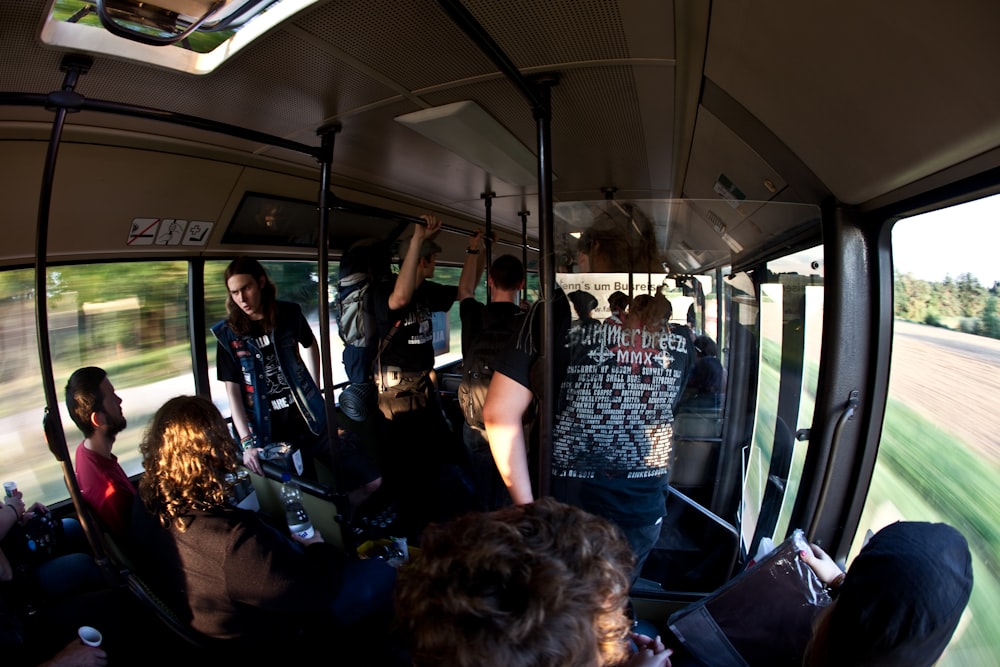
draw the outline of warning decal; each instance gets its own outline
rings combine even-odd
[[[176,219],[144,218],[137,218],[132,221],[128,235],[127,246],[169,245],[205,246],[215,223],[200,221],[191,221]]]

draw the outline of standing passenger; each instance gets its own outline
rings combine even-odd
[[[120,465],[112,449],[117,435],[126,428],[127,422],[121,407],[122,401],[103,369],[96,367],[83,367],[72,374],[65,388],[65,399],[68,413],[84,436],[75,453],[75,472],[81,494],[103,525],[113,536],[120,537],[126,533],[136,493],[135,486]]]
[[[412,236],[401,251],[402,261],[395,279],[376,285],[376,319],[382,350],[376,361],[375,380],[379,390],[379,408],[386,420],[381,462],[390,492],[398,499],[403,523],[410,523],[411,534],[418,532],[427,521],[441,519],[464,509],[470,500],[466,481],[459,471],[461,444],[444,412],[433,374],[434,356],[432,313],[449,311],[457,297],[457,287],[430,281],[434,274],[437,256],[443,249],[433,240],[441,228],[441,220],[433,216],[423,215],[426,225],[416,225]]]
[[[490,298],[486,305],[475,300],[474,294],[481,270],[478,263],[482,233],[477,233],[470,239],[466,264],[476,264],[475,270],[463,271],[462,275],[466,282],[460,282],[458,292],[462,325],[463,380],[459,387],[459,400],[464,414],[463,437],[470,459],[470,468],[476,495],[478,509],[488,511],[509,503],[509,496],[496,468],[486,435],[482,409],[493,368],[495,356],[520,329],[525,313],[515,301],[524,283],[524,269],[522,261],[511,255],[503,255],[494,260],[488,273],[487,282]]]
[[[314,475],[314,461],[318,459],[340,474],[344,471],[332,461],[324,400],[317,383],[320,353],[315,338],[299,306],[295,303],[277,300],[275,286],[260,263],[252,258],[240,257],[231,262],[225,272],[228,317],[211,328],[217,339],[217,378],[225,384],[234,426],[240,439],[244,465],[257,474],[264,474],[259,458],[262,448],[274,442],[289,442],[301,451],[310,475]],[[357,506],[381,484],[381,478],[372,464],[355,466],[351,479],[338,479],[351,493],[352,506]],[[307,351],[308,366],[301,358],[300,347]]]
[[[633,582],[658,539],[665,510],[664,492],[672,459],[673,411],[683,391],[694,359],[688,327],[667,328],[663,313],[668,313],[669,303],[664,297],[649,297],[649,309],[630,307],[629,323],[623,327],[612,321],[589,320],[571,327],[568,300],[562,290],[557,290],[553,304],[554,317],[556,410],[552,434],[551,489],[556,498],[612,520],[624,530],[636,556]],[[532,403],[532,369],[542,347],[538,327],[541,317],[533,310],[515,345],[497,360],[484,411],[489,440],[497,466],[515,503],[533,502],[534,498],[521,415]],[[617,262],[635,257],[623,240],[625,232],[589,230],[581,239],[577,262],[583,272],[609,272],[618,268]]]

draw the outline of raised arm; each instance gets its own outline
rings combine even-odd
[[[464,299],[474,297],[475,290],[480,281],[485,263],[484,255],[481,251],[481,243],[483,236],[483,232],[477,232],[470,237],[465,261],[459,278],[457,298],[460,303]]]
[[[388,299],[388,306],[390,310],[398,310],[408,305],[417,286],[417,271],[421,260],[420,251],[423,240],[434,236],[441,230],[442,222],[437,217],[425,214],[421,216],[427,223],[426,225],[416,225],[407,249],[406,255],[403,259],[394,288]]]

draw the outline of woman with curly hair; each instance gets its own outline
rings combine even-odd
[[[337,546],[325,542],[320,532],[305,540],[267,523],[258,513],[229,505],[230,477],[242,465],[221,414],[211,401],[203,397],[179,396],[162,405],[150,423],[140,446],[145,473],[139,484],[139,494],[146,511],[159,522],[137,540],[145,545],[156,569],[169,571],[173,592],[179,592],[190,611],[190,626],[206,637],[233,641],[239,646],[267,648],[279,646],[283,656],[313,653],[309,641],[346,627],[353,633],[373,619],[380,627],[390,619],[395,571],[383,561],[348,559]]]
[[[468,514],[444,525],[434,524],[421,536],[421,558],[400,570],[396,601],[397,613],[410,642],[415,667],[450,665],[457,667],[570,667],[627,665],[631,667],[668,667],[670,653],[658,638],[630,634],[631,622],[627,613],[629,578],[633,557],[628,543],[612,522],[549,498],[542,498],[533,503],[508,507],[488,514]],[[630,639],[640,648],[634,654]]]

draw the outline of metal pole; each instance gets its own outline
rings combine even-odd
[[[337,461],[336,454],[339,443],[339,437],[337,429],[337,414],[333,386],[331,348],[329,295],[329,226],[330,210],[335,198],[331,191],[331,169],[335,134],[341,130],[341,124],[335,124],[318,129],[317,133],[321,136],[321,149],[319,158],[321,166],[321,186],[319,194],[319,228],[317,253],[319,290],[318,297],[322,384],[325,403],[331,462]],[[337,508],[343,514],[349,513],[349,503],[341,502]],[[342,493],[346,496],[346,490],[337,489]]]
[[[492,191],[481,193],[481,197],[484,201],[485,211],[485,229],[484,233],[485,263],[487,274],[492,264],[492,223],[491,218],[492,200],[497,194]],[[488,305],[491,301],[490,289],[486,289],[486,302]]]
[[[526,303],[528,296],[527,280],[528,256],[527,218],[530,214],[529,210],[523,209],[518,213],[522,222],[522,236],[521,240],[522,256],[522,262],[525,272],[525,278],[522,290],[522,303]]]
[[[89,71],[92,61],[89,57],[73,55],[64,58],[60,69],[66,73],[61,90],[50,94],[48,108],[54,110],[55,114],[44,167],[39,199],[36,237],[35,284],[35,310],[39,360],[46,404],[43,420],[43,430],[50,451],[60,462],[66,485],[87,539],[103,575],[112,580],[114,576],[99,529],[91,520],[92,514],[87,511],[72,464],[58,406],[59,400],[55,385],[47,313],[47,243],[52,193],[58,152],[67,114],[77,110],[82,97],[74,91],[81,75]]]
[[[77,108],[82,97],[74,90],[81,75],[88,72],[92,61],[87,57],[69,56],[62,61],[61,68],[66,74],[61,90],[50,95],[50,107],[56,111],[45,162],[39,200],[36,240],[35,283],[35,308],[39,358],[46,402],[47,419],[51,425],[56,442],[49,442],[49,448],[59,460],[65,462],[70,459],[58,407],[59,399],[55,388],[47,314],[47,242],[53,185],[58,152],[67,114]]]
[[[539,413],[540,420],[538,470],[538,497],[549,495],[550,488],[552,433],[554,425],[555,389],[554,353],[555,349],[554,334],[553,301],[555,294],[555,271],[551,144],[551,87],[557,84],[558,79],[554,74],[538,78],[539,104],[534,111],[537,129],[539,194],[539,223],[542,299],[542,353],[544,370]]]

